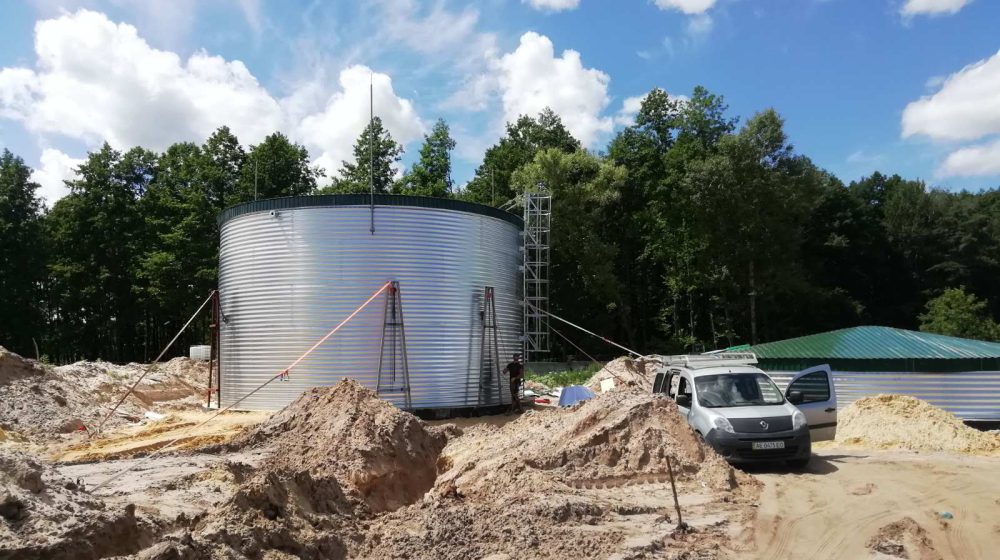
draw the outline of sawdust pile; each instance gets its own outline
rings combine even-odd
[[[941,560],[942,556],[937,552],[925,529],[910,517],[905,517],[899,521],[890,524],[883,527],[868,541],[867,546],[872,552],[879,553],[895,558],[914,560]]]
[[[131,457],[156,451],[168,446],[170,451],[197,449],[210,452],[221,447],[267,419],[271,415],[267,412],[229,411],[217,416],[215,410],[188,410],[167,413],[163,418],[150,420],[103,434],[99,437],[72,442],[62,446],[53,446],[52,453],[54,459],[63,464],[102,461]]]
[[[28,455],[0,449],[0,558],[16,558],[20,560],[47,559],[88,559],[132,553],[151,543],[151,534],[136,518],[134,505],[115,511],[77,487],[76,483],[63,477],[51,468],[38,463]]]
[[[81,362],[59,367],[43,366],[12,353],[0,349],[0,426],[7,431],[33,436],[49,437],[95,427],[147,366],[140,364],[117,365],[105,362]],[[184,358],[175,358],[153,370],[136,389],[135,395],[126,400],[105,426],[111,427],[140,420],[146,410],[162,411],[198,407],[203,403],[207,380],[207,364]]]
[[[655,373],[656,363],[642,359],[633,359],[629,357],[620,357],[606,364],[587,381],[586,386],[596,393],[601,392],[601,381],[607,379],[614,379],[615,390],[649,393],[652,389],[652,383]]]
[[[1000,435],[983,432],[967,426],[953,414],[914,397],[902,395],[880,395],[859,399],[839,412],[836,440],[840,444],[879,448],[899,448],[920,451],[941,451],[980,455],[1000,453]]]

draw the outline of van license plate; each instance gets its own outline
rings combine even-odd
[[[785,441],[758,441],[752,442],[752,450],[785,449]]]

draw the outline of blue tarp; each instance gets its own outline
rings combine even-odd
[[[573,386],[564,387],[561,392],[559,400],[559,406],[565,407],[570,406],[594,397],[594,393],[588,388],[583,386],[575,385]]]

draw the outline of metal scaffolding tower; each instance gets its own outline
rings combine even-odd
[[[524,344],[523,357],[526,364],[533,355],[550,352],[548,311],[549,307],[549,272],[550,250],[551,208],[551,195],[541,184],[538,192],[527,192],[523,194],[524,222],[523,267],[524,271],[523,289],[524,303]]]

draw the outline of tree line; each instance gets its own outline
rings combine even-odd
[[[512,121],[465,186],[457,189],[451,178],[451,153],[456,143],[441,119],[425,137],[416,162],[402,174],[397,172],[403,150],[376,117],[357,139],[352,155],[323,186],[325,171],[312,166],[307,150],[278,132],[247,148],[224,126],[201,144],[178,142],[159,154],[138,146],[123,152],[106,145],[88,155],[68,185],[71,193],[46,209],[22,159],[5,150],[0,158],[0,345],[29,356],[40,354],[55,362],[100,358],[113,361],[150,360],[218,283],[218,214],[227,206],[259,198],[326,193],[376,192],[455,198],[501,207],[524,192],[544,188],[552,194],[551,305],[553,312],[642,351],[664,353],[702,350],[767,341],[860,324],[886,325],[989,340],[1000,339],[1000,191],[952,192],[927,187],[923,182],[877,172],[846,184],[794,150],[778,112],[768,108],[743,122],[731,116],[723,98],[699,86],[683,101],[655,88],[644,99],[632,125],[621,129],[601,152],[586,151],[551,110]],[[174,355],[208,339],[207,320],[202,320],[175,346]],[[572,336],[589,353],[608,357],[615,353],[600,342]],[[576,351],[556,338],[556,359]]]

